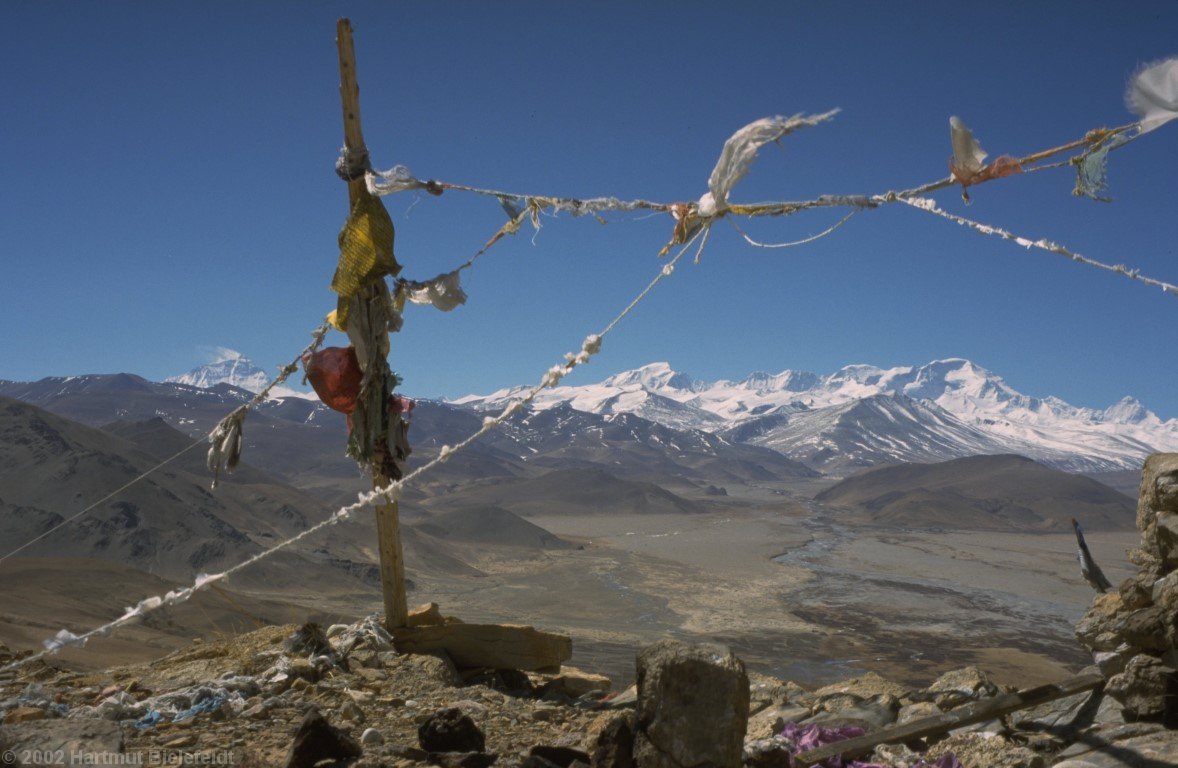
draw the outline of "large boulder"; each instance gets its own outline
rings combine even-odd
[[[1143,536],[1143,549],[1149,554],[1166,562],[1172,567],[1178,566],[1178,542],[1173,538],[1178,529],[1178,453],[1153,454],[1146,460],[1142,474],[1142,481],[1137,514],[1137,525]]]
[[[638,768],[741,768],[749,708],[749,681],[743,662],[721,645],[690,645],[674,640],[662,640],[642,650],[637,659],[638,717],[634,756]]]

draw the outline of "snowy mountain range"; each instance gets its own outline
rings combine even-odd
[[[228,384],[255,393],[259,392],[274,378],[272,374],[259,367],[251,360],[238,351],[219,347],[215,352],[213,361],[193,369],[183,374],[166,378],[164,382],[184,384],[200,388],[210,388],[219,384]],[[271,391],[275,397],[295,396],[300,397],[314,397],[308,393],[286,386],[280,385]]]
[[[1164,421],[1129,396],[1104,410],[1076,407],[1054,397],[1036,398],[1017,392],[997,375],[965,359],[945,359],[922,365],[884,369],[868,365],[849,365],[827,376],[789,370],[776,374],[754,373],[740,381],[700,382],[659,362],[615,375],[598,384],[560,387],[540,393],[533,406],[538,411],[562,404],[577,410],[601,414],[634,414],[675,429],[701,429],[731,441],[768,447],[823,471],[840,473],[875,464],[899,461],[929,462],[982,454],[1018,453],[1070,472],[1096,472],[1139,468],[1142,458],[1155,450],[1178,450],[1178,418]],[[452,403],[481,410],[499,408],[523,392],[523,387],[459,398]]]

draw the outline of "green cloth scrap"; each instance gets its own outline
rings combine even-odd
[[[1085,155],[1077,164],[1077,177],[1076,184],[1073,194],[1080,196],[1085,196],[1100,202],[1111,202],[1111,198],[1103,195],[1107,188],[1107,158],[1110,151],[1126,143],[1130,137],[1129,132],[1123,132],[1100,144],[1097,148]]]

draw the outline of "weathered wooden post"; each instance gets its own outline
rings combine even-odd
[[[388,501],[376,507],[381,579],[387,628],[391,631],[407,625],[407,605],[405,587],[403,549],[399,529],[399,511],[396,501]],[[342,18],[337,21],[337,42],[340,72],[340,88],[346,153],[351,157],[364,157],[367,152],[361,128],[359,97],[352,30],[349,19]],[[350,210],[362,196],[368,195],[365,179],[361,176],[347,181]],[[372,466],[373,488],[388,485],[389,480],[375,461]]]

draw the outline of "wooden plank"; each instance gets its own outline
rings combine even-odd
[[[407,604],[405,585],[403,549],[399,529],[399,508],[394,500],[376,506],[376,513],[382,590],[387,629],[391,630],[407,625]],[[349,19],[342,18],[337,21],[337,43],[340,73],[340,93],[344,128],[345,146],[349,152],[366,153],[360,118],[359,90],[356,71],[353,37]],[[348,181],[349,211],[360,196],[367,193],[364,178]],[[373,489],[386,486],[390,480],[373,469]]]
[[[870,753],[879,744],[906,742],[992,719],[1005,714],[1099,688],[1104,684],[1104,678],[1096,672],[1072,677],[1058,683],[1044,685],[978,701],[941,714],[919,719],[900,725],[895,725],[861,736],[833,743],[796,755],[794,759],[805,766],[833,757],[855,758]]]
[[[421,653],[444,650],[458,667],[477,668],[515,669],[533,671],[558,671],[562,662],[572,657],[572,643],[570,637],[537,630],[529,626],[510,625],[466,624],[460,623],[399,628],[393,632],[395,648],[400,652]]]

